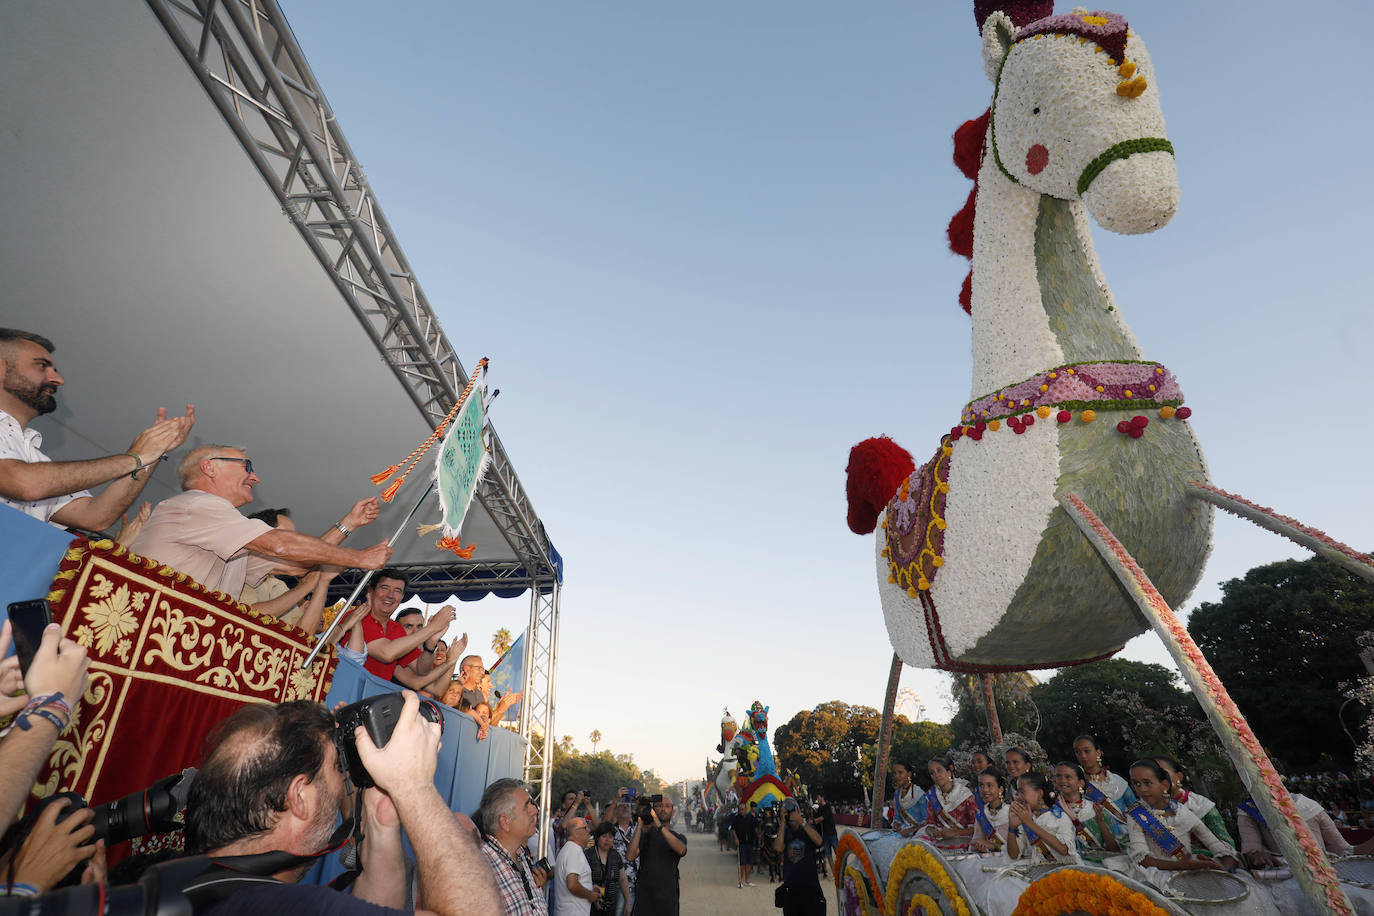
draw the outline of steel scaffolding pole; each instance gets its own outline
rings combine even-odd
[[[277,199],[430,426],[438,425],[467,381],[467,375],[429,305],[282,13],[274,0],[146,0],[154,13],[201,83]],[[478,497],[531,577],[556,576],[548,540],[497,436],[491,432],[492,465],[479,488]]]
[[[548,833],[551,808],[552,764],[554,748],[553,739],[561,585],[556,580],[548,583],[545,588],[532,589],[525,653],[525,696],[521,703],[520,732],[527,740],[524,768],[524,780],[537,790],[539,799],[539,856],[547,855],[549,845]],[[543,733],[536,736],[536,727]]]

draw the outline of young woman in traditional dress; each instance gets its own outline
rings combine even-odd
[[[1047,779],[1042,774],[1031,772],[1018,777],[1017,799],[1010,804],[1006,853],[1007,859],[1032,865],[1048,863],[1069,864],[1082,864],[1075,840],[1073,822],[1056,803]]]
[[[1169,774],[1152,759],[1143,759],[1133,763],[1129,771],[1133,790],[1139,800],[1128,808],[1128,855],[1143,879],[1163,889],[1174,871],[1208,869],[1222,871],[1237,868],[1236,851],[1213,834],[1196,815],[1172,801],[1173,785]],[[1193,855],[1190,846],[1190,835],[1201,842],[1211,852],[1210,856]]]
[[[1031,759],[1028,753],[1019,747],[1008,748],[1004,755],[1004,760],[1006,775],[1006,798],[1009,803],[1015,800],[1017,792],[1017,781],[1019,777],[1031,771]]]
[[[970,845],[970,850],[981,853],[998,853],[1004,848],[1008,831],[1008,819],[1009,807],[1004,798],[1004,780],[996,770],[988,767],[979,774],[978,781],[979,795],[982,802],[976,815],[974,832]]]
[[[1108,815],[1118,820],[1123,826],[1116,828],[1119,838],[1123,833],[1125,809],[1137,800],[1127,779],[1108,771],[1103,762],[1103,752],[1096,739],[1089,735],[1079,735],[1073,743],[1074,756],[1084,772],[1086,779],[1084,796],[1105,809]]]
[[[927,806],[926,823],[920,835],[942,849],[966,849],[973,834],[977,808],[976,800],[965,782],[955,777],[952,759],[946,755],[938,755],[929,760],[928,769],[934,785],[926,795]]]
[[[1185,787],[1187,780],[1186,770],[1180,762],[1170,755],[1162,754],[1154,757],[1155,762],[1161,766],[1170,777],[1173,786],[1171,798],[1178,805],[1185,808],[1198,817],[1209,830],[1219,839],[1234,848],[1236,844],[1214,803],[1210,799],[1191,791]],[[1194,851],[1200,851],[1194,843]]]
[[[1114,820],[1104,813],[1101,807],[1093,804],[1082,795],[1086,784],[1086,778],[1081,766],[1064,760],[1055,767],[1054,781],[1059,806],[1072,821],[1077,847],[1081,857],[1089,862],[1099,862],[1108,856],[1122,851],[1122,845],[1113,831]]]

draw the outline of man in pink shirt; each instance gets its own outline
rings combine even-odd
[[[208,445],[191,450],[179,464],[182,493],[159,503],[130,548],[133,553],[154,559],[188,575],[201,584],[237,599],[245,582],[256,585],[272,571],[301,576],[310,569],[324,564],[346,568],[378,569],[384,566],[393,551],[384,542],[359,551],[339,546],[352,529],[371,522],[379,512],[376,497],[358,502],[344,519],[320,537],[269,526],[266,522],[244,517],[238,509],[253,500],[252,488],[259,480],[248,457],[241,450],[221,445]]]

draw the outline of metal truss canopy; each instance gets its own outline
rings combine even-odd
[[[414,275],[277,4],[271,0],[148,0],[150,6],[202,84],[298,231],[428,423],[436,426],[455,402],[468,377]],[[516,556],[535,578],[557,576],[547,538],[495,431],[490,435],[492,464],[477,495]]]
[[[439,424],[469,379],[428,303],[282,13],[274,0],[147,0],[151,8],[309,248],[429,425]],[[539,789],[542,822],[547,830],[554,698],[562,562],[551,545],[494,430],[489,438],[492,461],[477,497],[517,559],[513,562],[406,566],[414,591],[475,597],[528,590],[531,600],[520,733],[528,739],[524,778]],[[334,590],[348,592],[357,574],[337,579]]]

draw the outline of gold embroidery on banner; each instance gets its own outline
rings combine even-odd
[[[135,604],[146,602],[146,595],[136,596],[142,600],[135,602],[131,597],[131,591],[128,583],[121,583],[116,589],[113,581],[104,574],[96,574],[94,578],[98,582],[87,591],[91,596],[101,600],[86,605],[82,610],[86,625],[80,629],[90,634],[91,643],[101,655],[107,655],[120,639],[137,630],[140,620],[135,613]]]
[[[51,795],[62,786],[77,786],[82,781],[82,769],[92,748],[104,740],[109,726],[105,712],[114,694],[114,681],[109,673],[92,668],[89,674],[87,688],[74,712],[71,726],[58,738],[49,757],[50,772],[47,780],[34,786],[34,794],[39,797]]]
[[[216,622],[215,614],[209,613],[203,617],[189,617],[179,608],[173,607],[164,595],[158,599],[155,606],[165,613],[151,618],[148,638],[157,646],[148,650],[141,661],[145,665],[159,659],[179,671],[193,671],[205,666],[214,655],[214,634],[208,631]],[[185,658],[177,648],[178,642],[180,648],[192,654]],[[198,646],[205,651],[200,655],[194,654]],[[207,630],[202,637],[202,626]]]

